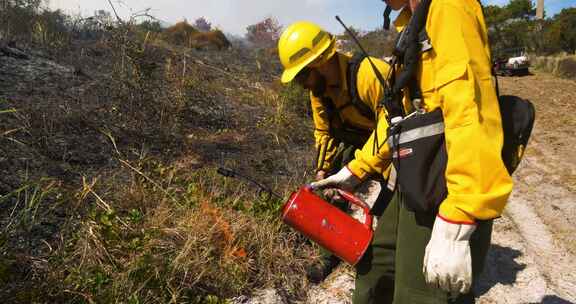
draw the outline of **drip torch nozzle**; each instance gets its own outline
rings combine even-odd
[[[263,198],[264,202],[270,200],[273,196],[282,200],[282,196],[276,193],[272,190],[256,181],[252,178],[241,174],[229,169],[220,167],[217,169],[217,173],[226,177],[233,178],[239,178],[248,181],[259,189],[258,194],[259,197]]]
[[[234,171],[220,167],[220,168],[217,169],[217,173],[226,177],[235,177],[236,175]]]

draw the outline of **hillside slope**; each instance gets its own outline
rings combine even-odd
[[[273,54],[263,50],[194,51],[157,42],[144,47],[136,42],[126,54],[113,39],[101,41],[78,41],[64,53],[52,57],[38,49],[0,45],[0,246],[0,296],[10,303],[49,302],[102,302],[119,301],[162,302],[172,298],[190,302],[213,303],[229,297],[237,303],[350,303],[354,275],[349,267],[343,267],[320,286],[310,286],[304,279],[304,269],[318,253],[307,241],[280,223],[276,213],[281,201],[260,200],[245,183],[216,176],[215,169],[223,165],[255,177],[284,195],[309,179],[312,132],[305,93],[294,87],[281,87],[276,80],[281,70]],[[537,109],[537,122],[524,159],[515,176],[515,188],[503,218],[497,219],[486,272],[476,288],[479,303],[576,303],[576,227],[576,155],[574,145],[576,82],[538,73],[525,77],[500,77],[502,94],[514,94],[533,101]]]
[[[249,293],[254,289],[279,285],[293,287],[282,295],[286,299],[302,297],[302,269],[313,260],[314,248],[280,223],[276,213],[281,201],[262,198],[243,182],[217,176],[216,168],[225,166],[252,177],[284,195],[306,180],[311,158],[311,127],[304,92],[298,88],[278,86],[279,64],[273,54],[265,50],[233,49],[222,51],[198,51],[167,44],[160,40],[147,41],[136,35],[128,41],[120,40],[112,33],[97,41],[76,41],[58,54],[24,46],[0,45],[0,284],[0,296],[10,303],[46,302],[163,302],[173,299],[200,303]]]

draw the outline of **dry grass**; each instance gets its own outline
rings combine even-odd
[[[570,79],[576,79],[576,57],[572,56],[574,57],[569,57],[563,58],[559,60],[558,65],[557,74],[562,77]]]
[[[313,137],[311,129],[303,128],[299,120],[306,119],[311,119],[311,112],[310,105],[308,101],[307,92],[300,87],[294,84],[290,84],[281,88],[279,92],[272,90],[264,90],[262,93],[265,105],[273,109],[272,115],[268,116],[264,121],[262,121],[260,127],[270,133],[279,145],[285,146],[291,143],[304,143],[309,138]]]
[[[216,48],[214,49],[220,50],[228,48],[232,45],[231,44],[223,33],[219,30],[214,30],[207,32],[198,32],[191,35],[190,40],[190,47],[197,49]]]
[[[576,56],[565,56],[535,56],[531,57],[531,62],[534,67],[542,71],[554,74],[554,75],[569,79],[576,79]]]
[[[196,29],[185,21],[181,21],[163,31],[160,36],[160,38],[172,44],[198,49],[214,48],[215,49],[220,50],[231,47],[231,44],[221,30],[213,30],[206,32],[201,32]]]
[[[199,31],[194,28],[186,21],[181,21],[168,28],[163,31],[162,38],[168,42],[176,45],[187,46],[189,45],[191,37],[195,33]]]
[[[272,84],[277,63],[246,50],[194,53],[187,48],[170,45],[127,24],[106,32],[99,41],[91,44],[72,41],[72,46],[58,57],[76,69],[53,75],[43,83],[22,81],[0,94],[0,203],[9,208],[0,209],[0,283],[0,296],[8,302],[23,303],[165,303],[169,302],[214,303],[264,287],[281,286],[288,301],[303,296],[305,282],[302,269],[316,257],[316,252],[310,244],[281,223],[277,214],[282,201],[260,201],[252,190],[235,181],[216,176],[214,168],[218,165],[234,166],[285,193],[305,181],[311,135],[306,98],[302,91],[294,87],[279,87]]]
[[[68,300],[82,299],[91,302],[115,303],[129,301],[148,302],[202,302],[209,296],[223,299],[249,293],[256,288],[280,285],[292,290],[291,297],[297,297],[304,283],[301,275],[303,267],[308,263],[311,250],[302,239],[282,225],[277,218],[251,208],[253,197],[243,194],[247,190],[228,184],[210,172],[198,172],[175,184],[174,178],[181,175],[176,169],[153,165],[148,173],[145,168],[131,169],[131,187],[122,189],[97,185],[98,181],[86,183],[77,196],[80,204],[93,206],[88,219],[82,222],[77,231],[72,247],[55,249],[62,262],[51,274],[53,281],[62,283],[56,288],[68,291]]]

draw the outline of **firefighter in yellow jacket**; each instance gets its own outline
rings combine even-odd
[[[416,74],[417,83],[421,89],[424,111],[430,112],[436,109],[442,110],[447,161],[445,173],[447,195],[433,214],[414,212],[404,207],[403,196],[397,189],[389,207],[399,208],[396,247],[394,303],[474,303],[474,295],[470,287],[480,274],[490,241],[493,219],[501,215],[512,188],[512,181],[501,158],[503,136],[499,106],[491,75],[490,53],[486,27],[480,3],[476,0],[433,0],[430,6],[425,25],[432,49],[420,55],[419,69]],[[316,188],[331,187],[350,188],[388,164],[393,157],[387,144],[378,143],[379,150],[374,154],[374,135],[362,149],[356,152],[355,159],[337,173],[312,185]],[[378,268],[380,254],[376,251],[371,262],[372,267],[363,275],[357,277],[355,303],[392,303],[382,300],[385,296],[376,286],[382,272]],[[412,13],[419,4],[419,0],[385,0],[394,10],[402,9],[394,24],[399,31],[407,25]],[[386,119],[379,119],[377,129],[379,134],[386,134],[388,123]],[[376,230],[372,247],[378,248],[378,235],[385,232]],[[405,106],[405,111],[410,112],[409,106]]]
[[[315,24],[302,21],[290,25],[280,37],[278,46],[280,59],[285,69],[280,80],[284,83],[294,81],[310,91],[310,98],[314,124],[315,147],[317,151],[316,170],[316,179],[320,180],[336,172],[354,158],[354,152],[363,147],[376,125],[376,112],[381,87],[368,61],[364,56],[351,56],[336,51],[334,37]],[[323,266],[312,268],[308,274],[311,281],[318,282],[324,279],[340,261],[336,257],[324,254]],[[375,167],[373,172],[365,174],[366,178],[372,174],[379,177],[386,175],[387,163],[381,167]],[[384,75],[390,67],[384,62],[375,58],[370,58]],[[386,221],[390,227],[395,219],[392,215],[390,220]],[[388,276],[391,281],[394,273],[388,272]],[[382,213],[377,205],[374,212]],[[380,200],[386,200],[384,191]],[[388,200],[392,193],[388,192]],[[391,250],[395,247],[390,243]],[[390,270],[393,265],[389,263]]]

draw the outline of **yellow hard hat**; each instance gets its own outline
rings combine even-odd
[[[319,26],[311,22],[303,21],[292,23],[282,34],[278,43],[278,47],[279,57],[284,69],[281,79],[282,83],[288,83],[305,67],[312,63],[316,66],[323,64],[335,54],[335,38]]]

